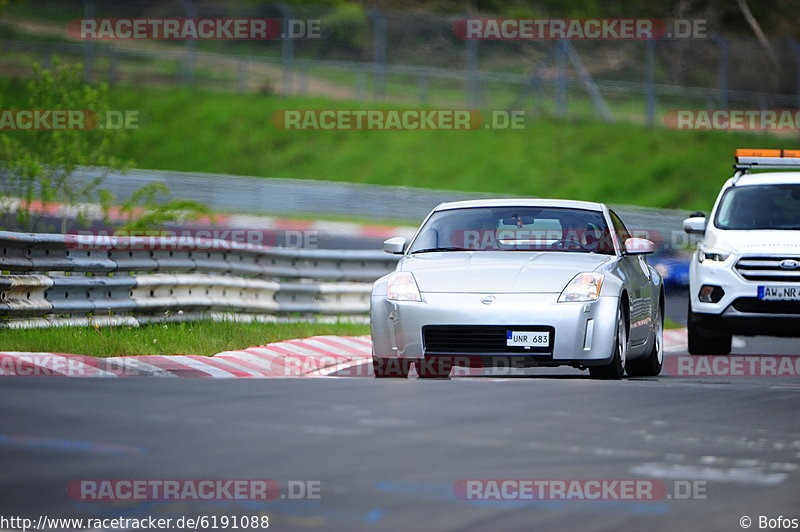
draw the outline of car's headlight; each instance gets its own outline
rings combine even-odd
[[[723,250],[707,249],[709,250],[700,249],[698,252],[698,262],[702,263],[705,261],[717,262],[721,263],[726,261],[731,255],[730,251]]]
[[[562,292],[558,300],[560,302],[583,302],[594,301],[598,299],[601,289],[604,277],[601,273],[585,272],[576,275],[567,285]]]
[[[422,301],[421,296],[417,285],[413,275],[409,272],[396,272],[390,275],[387,285],[387,299],[394,301]]]

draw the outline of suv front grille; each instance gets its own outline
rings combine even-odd
[[[787,283],[800,283],[800,256],[746,256],[739,259],[734,267],[744,279],[751,281],[780,282]]]
[[[492,326],[436,325],[438,326],[423,326],[422,331],[425,354],[442,353],[452,354],[505,353],[531,354],[538,353],[551,353],[554,342],[554,326],[529,326],[524,325]],[[550,331],[550,347],[534,347],[527,349],[521,346],[506,346],[506,335],[509,330],[520,331]]]

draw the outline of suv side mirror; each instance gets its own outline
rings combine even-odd
[[[383,244],[383,248],[384,252],[392,254],[403,254],[405,249],[406,243],[406,239],[403,237],[393,237],[386,240]]]
[[[625,253],[637,255],[640,254],[647,254],[655,252],[655,245],[651,240],[640,238],[627,238],[624,243]]]
[[[693,213],[693,215],[689,218],[685,219],[683,222],[683,228],[686,233],[691,234],[703,234],[705,233],[707,221],[703,213]]]

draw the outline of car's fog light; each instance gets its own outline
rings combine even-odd
[[[700,290],[698,297],[701,302],[716,303],[723,297],[725,293],[723,289],[719,286],[709,285],[703,285]]]

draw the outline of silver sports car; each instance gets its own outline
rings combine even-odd
[[[618,379],[624,376],[652,376],[660,374],[662,364],[664,287],[659,273],[646,262],[646,255],[654,251],[654,244],[646,239],[632,238],[621,219],[603,204],[577,201],[532,199],[528,200],[477,200],[441,204],[429,214],[410,243],[399,237],[385,241],[384,251],[402,256],[395,271],[375,281],[371,297],[371,331],[375,377],[406,377],[413,362],[420,377],[447,377],[454,365],[472,367],[523,367],[567,365],[588,370],[593,378]]]

